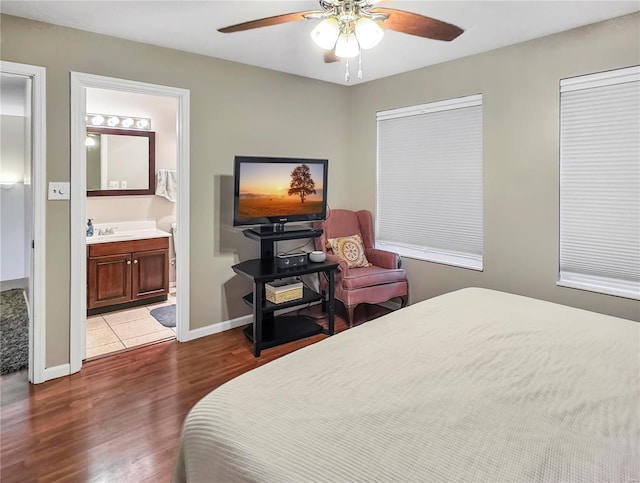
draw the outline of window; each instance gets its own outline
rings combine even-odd
[[[640,66],[561,80],[560,87],[560,255],[559,285],[636,299],[640,299]]]
[[[377,113],[377,130],[378,136],[376,231],[377,244],[380,248],[395,251],[403,256],[474,269],[482,271],[483,239],[483,193],[482,95],[476,95]]]

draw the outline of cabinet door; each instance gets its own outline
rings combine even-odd
[[[88,258],[88,309],[97,308],[127,302],[131,300],[131,254],[123,254],[119,255],[114,255]]]
[[[168,250],[162,249],[132,253],[132,258],[133,274],[132,278],[133,284],[133,291],[132,296],[133,300],[160,295],[167,294],[169,290],[169,269]]]

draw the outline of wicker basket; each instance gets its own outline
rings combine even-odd
[[[278,280],[265,284],[266,299],[271,303],[278,304],[295,300],[302,298],[303,294],[303,284],[300,282],[284,279],[282,280]]]

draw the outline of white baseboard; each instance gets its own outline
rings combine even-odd
[[[69,375],[71,372],[70,364],[63,364],[57,366],[49,367],[44,369],[44,382],[50,380],[62,377]]]
[[[252,315],[247,315],[221,322],[189,331],[187,334],[186,342],[221,332],[252,323],[253,317]]]
[[[200,328],[189,331],[185,342],[211,335],[251,323],[253,317],[251,314],[234,319],[225,321]],[[44,373],[44,382],[50,380],[70,375],[71,371],[71,367],[70,364],[63,364],[57,366],[45,368]]]

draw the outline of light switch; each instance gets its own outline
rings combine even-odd
[[[109,189],[119,189],[120,187],[120,185],[119,181],[109,181]]]
[[[70,200],[70,182],[50,182],[48,190],[48,200]]]

